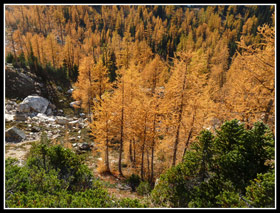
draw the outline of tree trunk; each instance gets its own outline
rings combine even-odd
[[[108,125],[108,119],[106,122],[106,145],[105,158],[105,162],[106,172],[110,172],[109,161],[109,145],[108,130],[109,132]]]
[[[119,163],[118,167],[119,171],[119,175],[123,177],[123,175],[121,165],[122,157],[123,145],[124,129],[124,80],[123,78],[122,85],[122,101],[121,105],[122,103],[121,116],[121,128],[120,141],[119,158]]]
[[[189,132],[187,140],[185,146],[182,158],[182,162],[184,159],[184,157],[190,141],[192,134],[194,126],[194,124],[196,113],[196,109],[194,109],[194,112],[192,121],[191,128]]]
[[[144,179],[144,153],[145,149],[146,135],[146,120],[147,114],[145,114],[145,119],[144,126],[145,124],[144,129],[144,134],[142,147],[141,154],[142,152],[141,167],[141,178]]]
[[[191,130],[189,132],[187,140],[185,146],[182,158],[182,162],[184,159],[184,158],[186,151],[188,147],[189,142],[192,134],[193,128],[191,128]]]
[[[156,114],[154,114],[153,128],[152,132],[153,131],[152,145],[151,150],[151,173],[149,182],[152,183],[154,175],[154,164],[153,166],[154,162],[153,164],[154,160],[154,154],[155,138],[155,130],[156,118]]]
[[[174,144],[173,151],[173,155],[172,166],[175,166],[176,162],[177,147],[179,142],[179,134],[181,123],[181,118],[180,121],[177,127],[176,134],[175,142]],[[179,117],[181,117],[180,115]]]
[[[132,140],[129,140],[129,157],[131,164],[133,162],[132,149]]]
[[[267,123],[268,122],[269,114],[272,108],[273,104],[273,99],[271,99],[268,104],[266,110],[264,119],[264,123]]]
[[[123,143],[123,124],[124,126],[123,118],[124,120],[123,111],[124,111],[122,106],[121,119],[121,130],[120,141],[119,156],[119,166],[118,164],[119,174],[121,176],[123,176],[121,164],[122,159]]]
[[[177,147],[179,143],[180,130],[182,119],[183,110],[184,102],[184,94],[186,86],[187,69],[187,67],[186,66],[183,78],[183,83],[181,93],[181,100],[180,107],[179,111],[178,124],[176,132],[176,136],[173,151],[173,157],[172,166],[175,166],[176,162]]]
[[[106,170],[105,168],[106,172],[110,172],[109,161],[109,146],[108,142],[109,142],[107,138],[106,141],[106,145],[105,160],[105,164]]]
[[[136,159],[136,148],[135,139],[133,139],[133,166],[135,169]]]
[[[147,174],[148,177],[147,177],[149,181],[150,177],[150,167],[149,156],[149,152],[147,148],[146,153],[147,151],[147,172],[148,176]]]

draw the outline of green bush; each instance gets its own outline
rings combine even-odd
[[[94,190],[90,189],[83,192],[77,192],[73,194],[69,192],[65,191],[59,191],[55,194],[47,193],[43,193],[35,191],[30,191],[26,193],[16,193],[11,196],[9,200],[6,200],[6,206],[10,208],[104,208],[115,207],[115,205],[110,198],[108,193],[104,190],[99,188]]]
[[[247,187],[246,188],[246,197],[251,205],[256,208],[274,208],[275,206],[275,170],[273,169],[274,170],[268,172],[264,174],[258,174],[256,179],[249,181],[252,183]]]
[[[151,191],[152,189],[149,183],[150,182],[145,181],[141,181],[137,188],[136,187],[136,191],[138,194],[143,196],[144,195],[148,195]]]
[[[268,162],[274,159],[274,138],[267,126],[260,122],[255,123],[252,129],[246,130],[243,124],[236,120],[232,120],[224,123],[214,136],[211,132],[203,130],[186,153],[183,161],[160,176],[159,182],[151,192],[151,198],[152,202],[155,206],[174,207],[199,207],[203,208],[216,207],[252,207],[250,206],[262,207],[273,206],[274,198],[274,179],[272,174],[260,175],[266,173],[273,168]],[[243,196],[246,192],[246,197]]]
[[[13,63],[14,59],[14,57],[12,53],[8,53],[6,57],[6,63]]]
[[[86,165],[83,164],[83,159],[70,150],[66,149],[59,145],[51,145],[50,142],[44,133],[42,133],[40,144],[34,144],[31,149],[26,164],[20,168],[16,159],[9,158],[5,160],[5,206],[11,208],[17,208],[26,207],[31,208],[35,207],[39,208],[43,208],[47,207],[52,208],[61,208],[106,207],[111,207],[115,206],[107,191],[104,189],[99,181],[93,179],[93,175]]]
[[[131,187],[132,191],[135,191],[138,186],[139,186],[141,179],[139,176],[140,175],[132,174],[126,181],[129,185]]]
[[[93,176],[91,172],[88,168],[84,163],[82,157],[76,154],[72,151],[70,149],[66,149],[60,145],[51,146],[48,139],[46,137],[45,133],[42,133],[41,139],[41,143],[33,145],[30,151],[29,157],[27,163],[28,168],[32,169],[36,171],[43,169],[47,171],[54,170],[57,172],[57,177],[62,181],[62,185],[69,190],[78,191],[90,188],[92,184]]]
[[[115,207],[126,208],[147,208],[147,205],[146,204],[142,204],[139,199],[121,198],[123,199],[121,199],[117,202],[117,206]]]
[[[251,130],[246,130],[243,124],[237,120],[233,120],[224,123],[219,131],[217,131],[217,135],[215,139],[214,147],[215,151],[215,167],[213,167],[213,171],[226,179],[230,180],[239,192],[245,193],[245,188],[250,184],[250,180],[255,179],[258,173],[266,173],[270,167],[265,162],[274,158],[274,141],[273,136],[266,125],[261,122],[256,122]]]
[[[142,203],[137,199],[113,199],[98,180],[94,179],[92,174],[86,165],[83,164],[83,159],[70,150],[66,149],[59,145],[51,145],[45,133],[42,133],[40,144],[34,144],[31,149],[26,164],[20,168],[16,159],[9,158],[5,160],[5,206],[8,208],[109,208],[113,207],[120,208],[143,208],[148,206]]]

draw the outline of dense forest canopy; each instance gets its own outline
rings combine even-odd
[[[6,53],[14,64],[27,63],[31,70],[45,78],[59,77],[71,82],[74,89],[73,98],[78,101],[90,120],[92,133],[104,161],[99,171],[110,172],[110,152],[118,149],[119,157],[118,173],[122,175],[122,162],[125,161],[131,168],[131,173],[136,173],[151,183],[164,171],[182,161],[202,129],[216,130],[226,121],[237,118],[250,130],[255,122],[262,121],[274,132],[275,118],[275,6],[271,5],[164,5],[45,5],[5,5],[5,29]]]

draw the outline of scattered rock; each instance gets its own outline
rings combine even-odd
[[[52,116],[48,116],[44,114],[40,113],[38,113],[34,118],[33,116],[33,120],[38,120],[42,122],[54,122],[57,120]]]
[[[41,128],[36,126],[34,126],[31,128],[31,132],[40,132],[41,130]]]
[[[80,117],[85,118],[86,117],[85,113],[80,113]]]
[[[9,104],[8,104],[5,106],[5,110],[9,111],[13,109],[13,106]]]
[[[56,116],[56,123],[63,125],[67,124],[68,123],[68,119],[66,117],[60,116]]]
[[[25,133],[21,130],[16,127],[13,127],[9,128],[9,129],[5,131],[5,141],[8,142],[13,142],[17,143],[23,141],[26,137]]]
[[[62,109],[59,109],[57,115],[62,116],[64,113]]]
[[[79,120],[73,120],[75,121],[71,121],[68,123],[70,126],[74,126],[78,124],[79,122]]]
[[[68,94],[72,94],[72,93],[74,89],[72,88],[67,91]]]
[[[82,143],[74,143],[71,145],[75,148],[78,153],[89,151],[91,151],[94,145],[95,144],[91,143],[90,144],[86,142]]]
[[[81,102],[79,101],[74,101],[70,103],[70,106],[75,108],[79,108],[81,104]]]
[[[5,114],[5,121],[8,122],[15,120],[14,119],[14,115],[12,114]]]
[[[38,86],[42,88],[44,87],[44,84],[43,83],[35,82],[35,86]]]
[[[14,116],[14,120],[19,121],[26,121],[27,119],[27,115],[24,113],[16,112],[16,114]]]
[[[60,91],[62,91],[62,88],[59,86],[57,86],[57,89]]]
[[[89,144],[87,143],[82,143],[79,147],[80,150],[91,150],[91,148]]]
[[[131,190],[131,187],[125,184],[118,184],[117,187],[119,190]]]

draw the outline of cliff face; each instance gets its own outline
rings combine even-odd
[[[5,69],[5,97],[9,99],[17,99],[22,100],[28,96],[29,95],[35,95],[46,96],[46,91],[44,90],[44,86],[41,82],[40,84],[40,79],[35,75],[30,72],[29,72],[27,68],[15,68],[10,64],[6,64]]]

